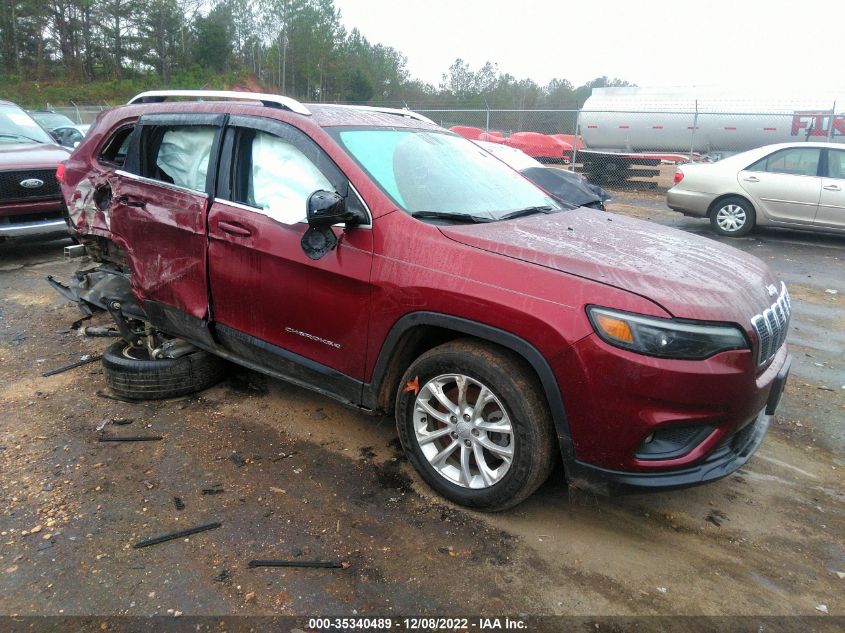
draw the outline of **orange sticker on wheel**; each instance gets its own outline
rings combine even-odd
[[[417,376],[412,381],[408,381],[404,389],[403,388],[403,393],[408,393],[413,391],[414,395],[418,395],[419,391],[419,377]]]

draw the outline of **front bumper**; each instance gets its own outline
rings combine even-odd
[[[761,410],[756,418],[737,433],[723,440],[705,460],[695,466],[678,470],[659,472],[626,472],[610,470],[577,461],[568,468],[567,479],[570,485],[599,492],[605,494],[629,494],[656,491],[663,491],[694,486],[718,480],[731,474],[743,466],[758,449],[769,427],[771,417]]]
[[[723,435],[714,446],[707,448],[702,457],[693,462],[686,462],[673,468],[649,470],[617,470],[600,466],[576,459],[566,464],[567,481],[574,486],[606,494],[619,494],[668,490],[693,486],[714,481],[729,475],[744,465],[760,446],[769,427],[771,418],[779,404],[790,372],[792,359],[783,348],[778,356],[779,364],[771,368],[775,373],[772,378],[766,378],[767,395],[764,401],[756,401],[760,407],[751,419],[745,418],[745,422],[734,426],[734,431]],[[703,442],[692,454],[709,443],[709,439]]]
[[[14,238],[39,236],[68,234],[68,228],[64,219],[49,219],[30,222],[18,222],[6,224],[0,224],[0,237]]]
[[[68,228],[64,215],[64,205],[61,199],[33,200],[25,200],[0,203],[0,238],[13,238],[67,234]]]

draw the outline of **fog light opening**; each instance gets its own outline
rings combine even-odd
[[[646,436],[634,453],[636,459],[647,460],[676,459],[687,454],[707,438],[716,427],[712,424],[695,424],[691,425],[667,426],[656,429]]]

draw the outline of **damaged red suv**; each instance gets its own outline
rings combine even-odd
[[[103,113],[65,165],[62,186],[74,230],[94,262],[68,285],[53,284],[87,311],[109,310],[123,336],[104,357],[106,381],[119,394],[135,398],[169,397],[204,387],[221,378],[227,361],[302,385],[369,413],[394,412],[402,445],[423,479],[444,496],[463,505],[491,510],[510,507],[534,492],[560,459],[567,480],[607,491],[675,488],[715,480],[740,468],[760,445],[779,400],[790,367],[785,342],[790,310],[788,292],[760,260],[719,243],[634,219],[564,206],[481,148],[409,111],[307,104],[272,95],[161,90],[140,95],[126,105]]]

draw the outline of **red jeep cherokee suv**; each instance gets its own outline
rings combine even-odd
[[[301,103],[273,95],[160,90],[140,95],[128,104],[103,113],[66,164],[62,185],[74,229],[96,263],[67,286],[53,284],[87,311],[105,308],[115,319],[124,338],[106,351],[106,381],[117,393],[134,398],[167,397],[204,387],[220,378],[224,359],[311,388],[367,412],[395,412],[399,435],[410,461],[427,483],[454,502],[483,509],[501,509],[519,503],[545,480],[559,457],[568,480],[608,490],[673,488],[715,480],[738,469],[761,444],[790,367],[785,344],[790,308],[787,290],[760,260],[718,243],[646,222],[582,208],[566,208],[481,148],[409,111]]]

